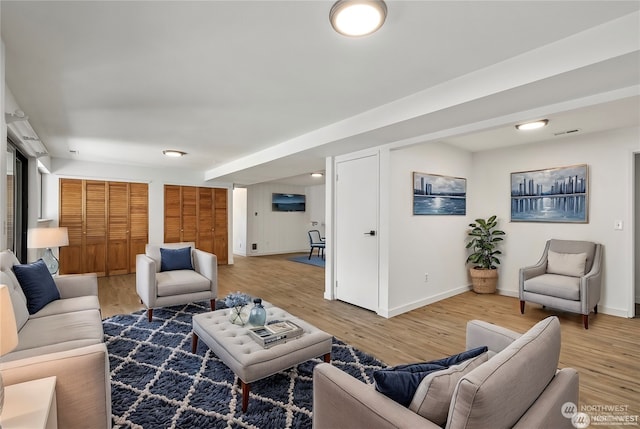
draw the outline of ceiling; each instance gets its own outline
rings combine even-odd
[[[242,184],[274,181],[310,185],[309,172],[325,169],[325,157],[381,145],[393,147],[437,140],[475,151],[566,137],[565,131],[591,132],[640,125],[640,1],[388,1],[388,16],[382,30],[363,38],[347,38],[334,33],[328,21],[331,1],[1,1],[0,27],[5,49],[7,86],[52,157],[149,167],[201,170],[205,180]],[[515,133],[514,123],[541,117],[550,118],[549,127],[531,134]],[[164,158],[162,149],[177,149],[189,154],[179,159]]]

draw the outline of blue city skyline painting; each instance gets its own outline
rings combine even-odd
[[[586,223],[588,219],[588,166],[584,164],[571,166],[511,173],[511,221],[534,222],[555,222]]]
[[[413,172],[413,215],[466,215],[466,179],[454,177],[422,173]]]

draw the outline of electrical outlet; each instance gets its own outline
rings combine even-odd
[[[428,282],[428,279],[429,275],[430,274],[426,273],[424,275],[424,281],[427,282]]]

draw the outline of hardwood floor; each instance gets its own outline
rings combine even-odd
[[[562,326],[562,347],[559,367],[574,367],[580,373],[580,405],[627,405],[627,415],[640,415],[640,318],[628,319],[599,314],[590,316],[589,331],[583,328],[580,315],[546,310],[535,304],[527,304],[524,316],[519,313],[518,299],[497,295],[478,295],[470,291],[389,319],[343,302],[323,300],[324,284],[324,269],[286,260],[291,254],[255,257],[234,256],[234,265],[219,266],[219,299],[231,292],[240,291],[260,297],[278,306],[391,365],[435,359],[459,352],[465,348],[465,327],[468,320],[479,319],[494,323],[522,333],[548,315],[558,315]],[[103,317],[130,312],[143,308],[135,292],[135,274],[99,278],[99,296],[102,307]]]

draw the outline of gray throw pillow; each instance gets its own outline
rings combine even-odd
[[[549,250],[547,258],[547,273],[577,277],[582,277],[585,273],[587,254],[583,253],[574,254],[568,253],[559,253]]]
[[[443,370],[432,372],[423,379],[417,389],[409,406],[410,410],[415,412],[430,421],[440,426],[444,426],[447,420],[450,402],[456,386],[459,380],[465,375],[484,363],[488,361],[488,352],[484,352],[483,354]]]

